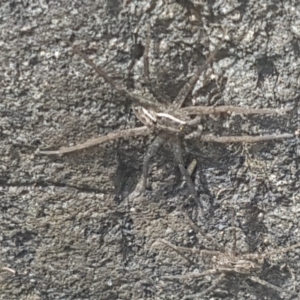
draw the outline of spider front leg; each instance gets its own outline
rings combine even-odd
[[[184,166],[184,162],[182,153],[181,142],[179,137],[175,137],[177,138],[172,142],[173,151],[175,159],[179,167],[181,173],[184,177],[187,183],[191,193],[193,196],[195,200],[199,205],[201,214],[203,214],[203,210],[202,212],[203,207],[203,203],[201,203],[201,201],[198,197],[195,186],[188,171],[187,170]]]
[[[223,37],[221,41],[219,41],[219,42],[215,48],[215,50],[207,57],[206,61],[202,66],[198,67],[197,71],[196,71],[184,86],[174,100],[173,109],[180,109],[183,105],[188,95],[192,90],[198,80],[200,76],[209,66],[214,60],[216,55],[220,48],[223,42]]]
[[[261,285],[274,290],[282,294],[287,294],[291,296],[288,299],[293,296],[297,295],[297,293],[293,292],[286,291],[283,289],[264,280],[263,280],[256,276],[251,276],[249,279],[254,282],[257,283],[261,284]]]
[[[149,22],[147,25],[147,36],[145,45],[143,58],[144,64],[144,78],[146,83],[149,84],[150,80],[149,63],[149,53],[151,38],[150,40],[151,31],[150,33],[151,29]]]
[[[135,128],[128,129],[115,131],[106,135],[95,138],[89,139],[85,142],[81,144],[78,144],[74,146],[66,147],[61,147],[60,149],[56,150],[43,150],[38,152],[39,154],[52,155],[60,155],[69,153],[82,150],[87,148],[106,143],[122,138],[129,138],[138,136],[142,136],[149,135],[150,131],[148,127],[147,126],[144,126]]]

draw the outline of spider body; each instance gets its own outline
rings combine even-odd
[[[167,113],[161,112],[158,113],[153,110],[149,110],[143,107],[139,106],[136,106],[132,108],[134,112],[137,117],[143,124],[151,129],[167,133],[173,133],[177,134],[181,133],[184,127],[187,123],[184,121],[177,118],[172,115]]]
[[[259,257],[249,257],[249,255],[245,257],[243,255],[241,256],[236,256],[228,254],[220,253],[217,254],[219,255],[214,255],[212,258],[212,262],[213,268],[221,273],[226,272],[230,273],[247,274],[251,274],[258,273],[262,271],[262,268],[263,260],[258,258]]]
[[[163,244],[172,249],[181,255],[184,251],[193,254],[197,254],[198,252],[200,258],[208,269],[201,272],[193,272],[180,275],[170,275],[163,276],[163,279],[170,280],[191,280],[201,278],[207,276],[217,276],[211,283],[208,288],[205,289],[199,293],[192,295],[185,295],[182,299],[197,299],[213,291],[222,281],[227,275],[237,275],[244,276],[252,281],[283,294],[289,294],[289,297],[296,295],[296,292],[288,292],[279,287],[264,280],[258,277],[262,272],[264,263],[266,259],[272,256],[288,252],[300,247],[299,243],[294,245],[279,249],[262,253],[236,254],[235,248],[231,252],[226,252],[211,250],[200,250],[192,248],[177,246],[165,240],[159,240],[158,242]],[[234,233],[234,247],[236,244],[236,236]],[[216,244],[215,240],[211,240],[212,244]]]
[[[182,174],[186,181],[191,194],[199,205],[202,212],[203,203],[198,198],[198,194],[190,175],[185,166],[181,146],[182,140],[196,138],[203,141],[210,142],[224,143],[233,142],[247,142],[249,143],[263,141],[290,138],[294,136],[291,134],[282,134],[259,136],[218,136],[202,134],[202,128],[199,124],[201,114],[202,115],[226,113],[253,114],[275,114],[288,112],[292,108],[274,109],[257,109],[229,106],[218,106],[208,107],[204,106],[188,107],[183,107],[185,100],[200,76],[214,60],[217,52],[223,43],[223,39],[215,46],[215,50],[209,55],[205,63],[197,70],[180,91],[169,109],[158,103],[150,100],[135,93],[130,92],[114,81],[102,68],[97,65],[67,39],[63,39],[68,45],[72,47],[73,52],[83,58],[85,62],[95,70],[100,77],[110,84],[113,89],[122,95],[121,100],[129,98],[133,104],[132,108],[135,114],[144,126],[140,127],[122,130],[118,130],[101,137],[92,139],[81,144],[70,147],[63,147],[58,150],[45,150],[38,152],[47,155],[52,154],[61,155],[118,139],[149,135],[152,133],[157,136],[151,144],[144,157],[142,180],[143,182],[142,187],[144,191],[147,187],[147,179],[150,161],[165,140],[171,141],[175,160]],[[144,54],[144,76],[147,83],[149,80],[148,54],[150,43],[150,26],[148,26],[148,40],[147,38]],[[194,131],[195,125],[198,125]]]

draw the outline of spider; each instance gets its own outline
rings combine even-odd
[[[63,147],[57,150],[47,150],[39,151],[40,154],[51,155],[60,155],[116,140],[122,138],[127,138],[139,136],[146,136],[154,134],[156,137],[150,146],[144,157],[142,175],[142,190],[145,191],[147,187],[147,180],[150,161],[160,147],[166,140],[172,144],[175,160],[179,167],[181,174],[185,178],[190,192],[201,208],[204,206],[198,198],[197,192],[190,175],[185,166],[183,158],[181,145],[182,141],[196,138],[204,142],[230,143],[241,142],[245,142],[249,143],[263,141],[290,138],[294,136],[291,134],[267,135],[263,136],[219,136],[201,134],[201,127],[199,126],[200,116],[205,115],[227,113],[233,113],[250,115],[257,114],[270,114],[283,113],[291,110],[291,108],[277,109],[256,109],[231,106],[220,106],[210,107],[206,106],[188,107],[183,107],[185,101],[200,76],[214,60],[222,41],[218,44],[213,52],[208,57],[205,62],[188,81],[181,90],[170,107],[167,107],[157,102],[152,101],[144,97],[129,91],[115,82],[104,69],[98,66],[85,54],[75,46],[68,39],[62,38],[72,49],[74,53],[78,55],[102,77],[114,89],[120,94],[120,101],[126,99],[130,99],[132,103],[132,108],[134,113],[144,126],[122,130],[117,130],[101,137],[90,139],[83,143],[70,147]],[[145,45],[143,58],[144,60],[144,76],[147,83],[149,80],[149,66],[148,55],[150,44],[150,25],[147,26],[147,39]]]
[[[276,255],[288,252],[300,247],[300,243],[294,244],[294,245],[258,254],[258,253],[237,254],[236,247],[236,232],[237,228],[232,226],[229,229],[233,231],[233,242],[231,251],[228,253],[221,251],[191,248],[177,246],[163,239],[157,241],[152,245],[159,244],[163,244],[172,249],[184,257],[183,253],[199,254],[200,257],[204,263],[209,265],[210,268],[201,272],[193,272],[182,275],[166,275],[162,277],[162,279],[171,280],[191,280],[207,276],[217,276],[207,288],[198,293],[190,295],[186,295],[181,299],[202,299],[203,296],[213,291],[222,281],[227,275],[247,276],[252,282],[258,283],[266,287],[274,290],[282,294],[289,294],[290,297],[298,294],[296,292],[287,291],[258,277],[258,275],[262,272],[264,263],[267,258]],[[201,229],[196,226],[186,213],[182,211],[190,224],[197,231],[216,249],[220,249],[220,247],[216,241],[210,236],[206,235]]]

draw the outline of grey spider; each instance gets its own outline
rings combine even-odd
[[[267,258],[289,252],[300,247],[300,243],[274,250],[266,251],[263,253],[249,253],[239,254],[236,249],[237,241],[236,232],[238,228],[234,227],[234,215],[232,219],[233,225],[227,229],[233,232],[232,236],[233,240],[231,251],[217,250],[221,248],[218,242],[193,223],[186,212],[182,211],[189,224],[205,239],[213,246],[213,250],[192,248],[177,246],[164,239],[157,240],[152,246],[152,248],[156,245],[163,244],[176,252],[185,258],[186,258],[182,253],[188,253],[192,255],[199,255],[199,258],[208,269],[200,272],[196,272],[186,273],[182,275],[166,275],[162,276],[162,279],[169,280],[178,280],[192,283],[193,281],[207,276],[209,278],[213,277],[212,281],[209,286],[196,294],[184,295],[182,299],[201,299],[206,295],[210,293],[219,286],[226,276],[230,275],[237,275],[249,279],[253,282],[260,284],[265,287],[276,291],[281,294],[289,295],[287,299],[296,295],[297,295],[296,291],[287,291],[258,277],[262,272],[264,263]]]
[[[63,147],[58,150],[47,150],[39,151],[40,154],[53,155],[60,155],[76,151],[115,140],[121,138],[128,138],[138,136],[156,135],[144,157],[142,174],[143,190],[147,188],[147,179],[150,160],[166,139],[171,142],[175,159],[192,195],[202,208],[203,206],[198,198],[196,189],[185,166],[182,153],[181,141],[196,138],[204,142],[230,143],[241,142],[252,143],[254,142],[290,138],[294,136],[291,134],[267,135],[263,136],[219,136],[201,134],[201,130],[197,127],[201,115],[217,114],[224,113],[234,113],[251,115],[256,114],[270,114],[283,113],[291,110],[291,108],[277,109],[256,109],[231,106],[217,106],[213,107],[209,106],[183,107],[184,102],[194,86],[202,72],[211,64],[222,42],[217,45],[214,52],[210,54],[206,61],[195,73],[188,81],[181,90],[170,107],[166,107],[158,102],[154,102],[144,97],[129,91],[119,85],[109,76],[105,70],[98,66],[85,54],[75,46],[67,39],[62,39],[72,48],[73,52],[83,58],[86,63],[90,66],[108,83],[122,96],[120,100],[127,98],[131,99],[134,113],[144,126],[123,130],[118,130],[97,138],[87,140],[86,142],[70,147]],[[144,51],[144,69],[146,81],[149,81],[148,53],[150,45],[150,26],[148,26],[148,36]],[[196,130],[192,131],[193,130],[196,126]]]

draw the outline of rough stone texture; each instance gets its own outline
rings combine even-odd
[[[193,229],[181,211],[181,206],[199,226],[197,206],[191,198],[168,146],[161,149],[152,161],[150,177],[151,189],[142,196],[134,190],[140,178],[143,158],[151,139],[120,140],[111,144],[60,157],[39,155],[38,150],[76,144],[111,131],[140,125],[130,108],[130,103],[115,92],[67,46],[61,37],[70,38],[98,64],[102,66],[121,84],[150,98],[154,96],[166,104],[171,102],[195,69],[216,46],[223,36],[224,42],[215,62],[200,78],[187,102],[191,105],[231,105],[276,108],[291,106],[295,109],[287,115],[254,117],[236,116],[207,117],[202,120],[205,131],[219,135],[294,133],[299,127],[299,66],[300,6],[297,1],[229,1],[159,1],[93,0],[79,1],[2,1],[0,5],[0,67],[0,138],[0,175],[1,211],[0,218],[1,266],[16,270],[15,276],[4,268],[0,274],[0,299],[180,299],[185,295],[195,294],[208,287],[213,276],[188,281],[164,280],[163,275],[176,275],[209,268],[196,254],[186,259],[156,241],[164,238],[176,245],[199,248],[215,248]],[[299,221],[300,208],[299,159],[298,141],[296,137],[288,140],[249,145],[216,145],[193,141],[184,146],[187,166],[196,158],[197,164],[193,177],[200,196],[205,203],[205,230],[227,252],[232,244],[231,218],[235,210],[236,216],[234,225],[238,228],[237,252],[261,253],[300,242]],[[300,248],[289,253],[273,257],[265,263],[261,278],[288,291],[299,292]],[[286,295],[251,282],[247,277],[232,274],[204,299],[286,299]],[[151,25],[151,44],[150,55],[151,89],[144,84],[142,55],[149,21]]]

